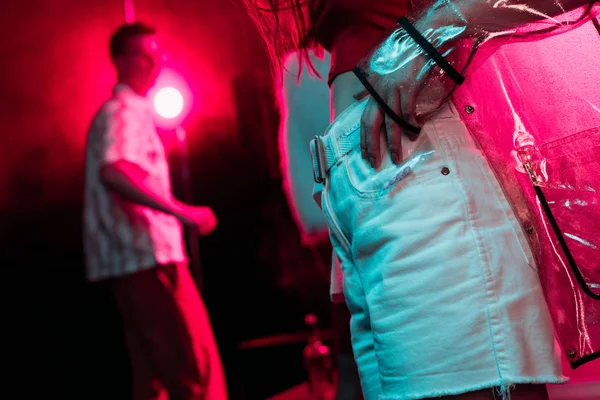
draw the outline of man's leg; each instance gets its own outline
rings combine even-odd
[[[197,370],[201,371],[201,375],[205,400],[226,400],[228,396],[225,377],[221,359],[207,312],[204,304],[189,271],[187,264],[179,264],[177,268],[179,277],[177,289],[174,293],[185,327],[192,358]]]
[[[227,395],[223,370],[206,311],[192,280],[186,264],[161,266],[115,280],[114,287],[117,298],[124,315],[135,334],[135,338],[146,355],[148,367],[166,389],[170,400],[225,400]]]
[[[168,400],[167,391],[160,382],[156,374],[152,372],[147,354],[140,341],[137,334],[132,330],[126,328],[125,336],[132,366],[133,384],[133,400]]]
[[[145,340],[144,336],[141,332],[144,328],[140,325],[136,303],[132,304],[131,298],[139,294],[143,296],[144,277],[135,274],[124,278],[118,278],[111,282],[111,286],[117,305],[122,317],[126,342],[132,370],[133,386],[133,400],[168,400],[167,391],[160,382],[158,374],[154,369],[148,340]]]

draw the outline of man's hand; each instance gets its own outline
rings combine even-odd
[[[177,200],[171,196],[167,198],[157,193],[151,186],[146,183],[147,173],[134,164],[124,161],[118,162],[106,165],[101,169],[101,180],[110,189],[127,200],[174,216],[186,226],[195,230],[201,235],[207,235],[213,232],[217,225],[217,220],[211,208],[203,206],[194,206],[183,203]]]
[[[180,220],[184,225],[197,231],[199,235],[204,236],[210,234],[216,229],[218,221],[213,211],[210,207],[200,206],[192,206],[186,205],[183,211],[179,217]]]

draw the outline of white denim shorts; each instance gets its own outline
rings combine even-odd
[[[359,121],[366,102],[354,104],[334,121],[319,142],[316,176],[325,178],[314,193],[327,219],[335,252],[341,261],[345,299],[352,315],[351,326],[353,347],[366,400],[408,400],[458,394],[490,387],[508,388],[518,383],[556,383],[564,381],[550,317],[527,238],[490,167],[451,103],[446,104],[425,124],[418,141],[403,140],[403,159],[408,161],[409,168],[392,164],[388,153],[376,172],[361,158],[359,142]]]

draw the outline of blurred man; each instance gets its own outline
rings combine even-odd
[[[178,400],[222,400],[227,398],[224,374],[207,313],[189,272],[182,234],[182,224],[195,229],[202,235],[210,234],[216,227],[218,221],[210,208],[184,204],[173,198],[167,160],[164,148],[153,124],[153,116],[147,96],[148,91],[154,84],[160,69],[162,55],[157,44],[154,29],[141,23],[121,26],[113,35],[110,44],[111,55],[118,77],[113,97],[103,105],[91,124],[87,141],[84,219],[84,239],[87,267],[87,276],[90,281],[107,281],[112,289],[124,321],[125,333],[133,369],[134,383],[133,400],[165,399]]]

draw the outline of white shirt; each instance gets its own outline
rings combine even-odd
[[[84,244],[88,279],[94,281],[133,273],[162,264],[186,261],[181,225],[175,217],[125,200],[109,190],[100,182],[100,170],[103,165],[123,160],[135,164],[149,174],[145,183],[166,198],[172,197],[169,167],[164,147],[154,127],[152,110],[147,99],[137,94],[125,84],[116,84],[112,98],[103,105],[92,122],[87,138],[84,213]]]

